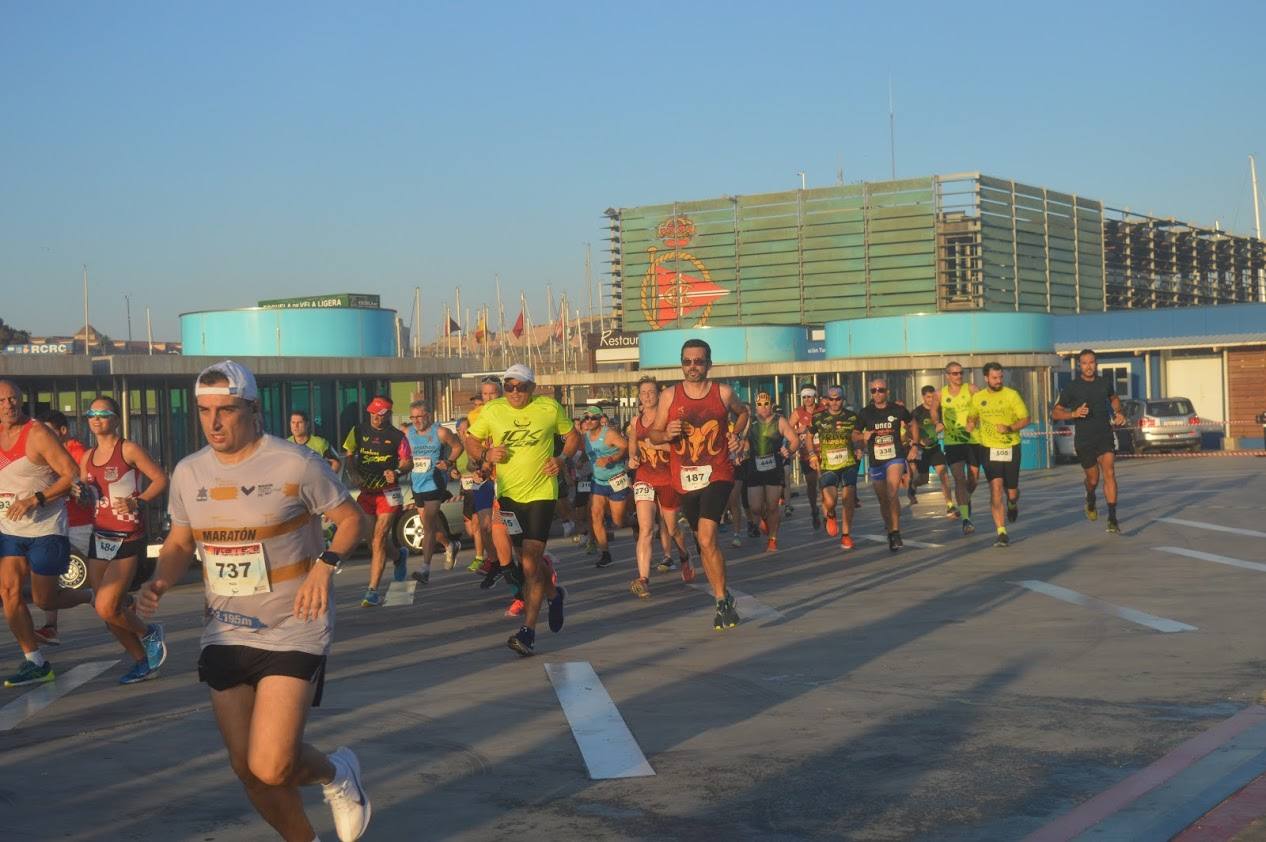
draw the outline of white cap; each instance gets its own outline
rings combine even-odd
[[[800,397],[815,396],[817,395],[817,391],[813,388],[809,387],[805,387],[800,390]]]
[[[531,368],[523,364],[519,363],[510,366],[502,376],[502,380],[511,379],[522,382],[535,382],[534,373]]]
[[[241,398],[246,401],[258,401],[258,390],[254,376],[249,369],[232,360],[225,360],[207,367],[200,373],[195,385],[195,396],[208,395],[224,395]],[[200,382],[203,376],[211,372],[217,372],[224,375],[228,380],[228,385],[205,385]]]

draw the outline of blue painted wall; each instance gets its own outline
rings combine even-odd
[[[233,356],[393,357],[397,355],[394,310],[353,308],[279,309],[247,308],[243,309],[187,313],[180,316],[183,352],[190,355]]]
[[[1266,303],[1200,307],[1184,307],[1156,310],[1113,311],[1056,318],[1055,324],[1055,343],[1093,347],[1097,341],[1110,340],[1116,341],[1138,339],[1144,346],[1149,340],[1191,337],[1266,335]]]
[[[1051,353],[1053,346],[1053,317],[1047,314],[1019,313],[939,313],[933,314],[898,316],[828,322],[825,327],[827,358],[839,358],[925,354],[951,354],[1025,352]]]
[[[639,334],[639,365],[643,368],[666,367],[680,367],[681,346],[687,339],[698,338],[709,343],[714,365],[796,361],[808,358],[807,330],[798,326],[749,326],[744,327],[707,327],[684,329],[671,329],[646,332]]]

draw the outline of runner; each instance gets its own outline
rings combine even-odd
[[[586,425],[582,432],[582,442],[587,456],[593,466],[592,490],[590,500],[590,513],[592,533],[600,554],[595,566],[601,568],[609,566],[613,561],[610,551],[606,520],[608,512],[616,530],[625,524],[625,513],[631,485],[625,460],[629,447],[627,440],[615,429],[607,426],[600,408],[591,405],[584,412]]]
[[[970,534],[975,530],[971,517],[971,498],[977,485],[979,472],[978,433],[966,429],[966,420],[970,414],[971,398],[977,391],[976,385],[963,382],[964,371],[962,365],[955,361],[948,364],[945,370],[949,383],[942,388],[939,402],[941,409],[941,426],[937,429],[943,433],[945,458],[954,480],[954,493],[958,511],[961,518],[963,535]]]
[[[82,484],[76,481],[67,499],[66,506],[68,522],[67,532],[70,548],[86,561],[91,551],[93,508],[85,506],[78,501]],[[37,413],[37,418],[49,428],[78,465],[86,450],[81,442],[70,435],[69,421],[62,412],[53,410]],[[44,611],[44,625],[34,631],[41,644],[57,645],[61,643],[57,628],[58,612],[55,608]]]
[[[78,476],[73,460],[46,426],[24,415],[24,394],[14,382],[0,379],[0,597],[8,624],[25,657],[18,670],[4,681],[5,688],[48,682],[56,678],[52,665],[44,658],[21,587],[29,578],[33,604],[47,611],[87,604],[94,600],[91,589],[72,591],[61,588],[58,577],[67,571],[69,560],[65,498]]]
[[[500,519],[506,534],[521,552],[525,610],[522,628],[507,641],[510,648],[522,656],[534,655],[535,629],[543,598],[548,601],[550,630],[556,632],[563,628],[565,591],[554,583],[542,558],[552,523],[558,491],[558,476],[565,460],[579,448],[581,436],[561,405],[552,398],[534,395],[535,381],[531,368],[517,363],[508,368],[502,379],[506,397],[486,403],[468,432],[465,444],[475,458],[484,458],[495,464]],[[554,456],[556,434],[565,437],[561,455]]]
[[[91,548],[88,560],[90,583],[95,593],[95,610],[130,657],[134,665],[119,679],[119,684],[131,684],[154,678],[168,655],[162,625],[143,623],[129,606],[129,590],[147,546],[143,504],[147,505],[165,493],[169,478],[140,445],[122,437],[120,429],[120,407],[112,397],[97,396],[85,414],[96,445],[81,457],[79,468],[86,499],[96,500]],[[142,478],[148,479],[148,486],[142,490]]]
[[[412,424],[406,435],[411,455],[411,469],[410,474],[414,503],[421,515],[423,531],[423,567],[412,575],[421,585],[429,582],[433,553],[440,526],[440,505],[451,497],[447,490],[447,474],[454,461],[463,453],[463,446],[452,431],[434,421],[433,415],[427,402],[420,400],[410,403],[410,420]],[[449,537],[445,550],[445,569],[451,570],[454,566],[459,545],[454,538]],[[445,456],[444,447],[449,450]]]
[[[968,421],[969,429],[979,430],[981,445],[986,451],[985,474],[990,486],[991,510],[997,534],[994,546],[1007,546],[1009,542],[1006,523],[1016,521],[1018,517],[1019,478],[1021,455],[1021,438],[1019,432],[1030,424],[1029,410],[1017,390],[1003,385],[1004,376],[1002,366],[996,362],[989,362],[982,368],[987,388],[975,394],[972,399],[972,413]]]
[[[813,421],[816,416],[826,411],[828,407],[818,402],[818,390],[810,383],[804,383],[799,392],[801,403],[793,412],[792,421],[796,433],[803,438],[812,434],[811,430]],[[805,445],[800,452],[800,468],[805,481],[813,528],[815,531],[821,528],[821,518],[819,512],[819,471],[810,465],[809,458],[815,450],[809,446],[813,443],[806,438]]]
[[[209,445],[180,461],[173,472],[169,500],[171,530],[161,550],[156,574],[139,592],[139,613],[151,617],[165,593],[184,576],[197,548],[204,562],[206,617],[198,663],[199,680],[208,685],[213,711],[233,768],[257,812],[286,840],[312,840],[316,836],[304,812],[299,787],[320,783],[332,811],[338,839],[348,842],[360,838],[369,823],[372,807],[361,782],[358,758],[346,747],[326,756],[302,739],[308,706],[319,706],[333,632],[332,579],[344,556],[357,548],[365,523],[359,509],[326,463],[303,448],[261,432],[257,387],[250,371],[230,360],[206,368],[195,381],[198,417]],[[321,514],[337,524],[329,550],[322,552]]]
[[[858,429],[859,415],[844,406],[844,390],[839,384],[827,387],[826,410],[815,417],[808,429],[807,442],[811,450],[810,467],[819,476],[822,510],[825,515],[827,534],[833,537],[841,531],[836,516],[837,497],[842,503],[843,525],[840,546],[845,551],[852,550],[855,545],[850,535],[857,496],[857,480],[862,440]]]
[[[1078,376],[1062,390],[1052,413],[1054,421],[1071,421],[1074,425],[1074,444],[1076,453],[1083,469],[1086,492],[1085,514],[1091,522],[1097,519],[1096,492],[1101,476],[1108,508],[1108,533],[1120,533],[1117,517],[1118,487],[1115,472],[1114,440],[1112,425],[1121,426],[1125,421],[1120,401],[1110,380],[1098,375],[1096,352],[1085,348],[1078,355]]]
[[[871,401],[859,412],[859,423],[867,449],[870,479],[874,487],[886,527],[889,548],[893,553],[903,546],[900,530],[900,506],[899,489],[902,476],[906,469],[905,453],[900,449],[903,427],[909,428],[911,445],[917,446],[920,442],[918,428],[913,428],[910,413],[902,406],[889,402],[889,391],[885,379],[877,378],[870,382]]]
[[[672,568],[669,540],[676,543],[680,559],[682,580],[689,583],[695,578],[689,555],[677,523],[679,496],[673,485],[669,469],[669,445],[654,445],[648,436],[660,399],[661,391],[654,377],[644,375],[639,382],[638,393],[640,411],[627,427],[630,446],[629,467],[635,471],[634,495],[638,525],[636,552],[638,576],[630,585],[631,592],[640,598],[650,597],[649,584],[654,529],[658,515],[664,556],[657,568],[658,572],[669,572]]]
[[[596,544],[590,530],[590,511],[593,480],[593,468],[584,449],[580,448],[567,462],[567,482],[573,490],[571,509],[573,527],[571,538],[574,544],[583,544],[586,552],[591,553],[596,552]],[[574,423],[577,430],[583,431],[587,419],[582,416]]]
[[[785,464],[800,447],[799,437],[786,417],[775,413],[769,393],[761,391],[755,397],[755,418],[749,423],[748,438],[751,459],[746,488],[751,517],[762,523],[768,536],[766,552],[776,552],[779,525],[782,513],[781,499],[785,480]]]
[[[508,538],[502,533],[499,544],[494,539],[493,530],[496,525],[492,516],[495,503],[495,484],[492,478],[494,473],[493,466],[481,460],[471,459],[468,451],[463,450],[463,458],[467,465],[460,477],[466,502],[464,508],[468,507],[477,529],[471,530],[477,541],[476,556],[482,556],[478,565],[472,564],[473,571],[483,574],[488,588],[500,577],[501,563],[509,564],[510,549]],[[473,407],[467,417],[465,426],[459,426],[459,441],[464,442],[470,425],[478,416],[483,405],[501,396],[501,380],[495,376],[485,376],[480,381],[478,397],[472,399]],[[500,563],[498,556],[504,549],[505,561]]]
[[[341,461],[337,454],[326,439],[311,432],[311,420],[309,415],[305,410],[295,409],[291,411],[289,423],[291,434],[287,441],[308,447],[328,462],[337,476],[341,469]]]
[[[940,445],[938,436],[942,427],[940,416],[939,393],[935,386],[926,385],[921,388],[922,403],[911,412],[913,421],[920,427],[920,438],[923,444],[921,455],[917,465],[917,472],[910,490],[911,504],[915,502],[914,483],[929,482],[931,474],[935,472],[940,484],[946,508],[946,517],[954,517],[958,515],[955,499],[950,487],[945,455]]]
[[[681,497],[681,506],[700,546],[701,561],[716,600],[715,630],[734,628],[740,621],[732,596],[727,590],[725,561],[717,540],[717,530],[734,482],[734,467],[731,456],[740,450],[740,443],[746,435],[749,418],[748,408],[737,397],[730,386],[710,381],[708,376],[712,363],[710,345],[701,339],[689,339],[682,346],[681,359],[684,381],[665,390],[658,404],[654,425],[647,436],[653,444],[670,444],[669,461],[672,482]],[[729,412],[735,413],[738,419],[732,430],[728,425]]]
[[[366,407],[368,421],[359,423],[349,431],[343,443],[343,450],[360,481],[361,490],[357,501],[363,511],[373,519],[373,531],[371,537],[371,565],[368,586],[361,603],[362,607],[380,607],[383,601],[378,589],[388,555],[395,559],[395,581],[403,581],[407,574],[407,548],[395,548],[394,523],[403,506],[403,495],[398,483],[400,473],[413,462],[404,434],[391,423],[392,401],[384,396],[375,396]]]

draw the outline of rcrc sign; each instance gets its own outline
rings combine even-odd
[[[72,351],[70,343],[41,343],[37,344],[16,344],[4,346],[3,354],[68,354]]]

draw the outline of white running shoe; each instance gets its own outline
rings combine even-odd
[[[371,804],[362,784],[358,759],[352,751],[345,747],[340,747],[327,757],[335,767],[336,772],[333,782],[323,786],[323,799],[331,807],[337,836],[340,842],[353,842],[361,837],[367,828],[371,815]]]
[[[736,533],[731,541],[731,546],[737,548],[742,547],[743,543],[741,537]]]
[[[452,570],[455,566],[457,555],[461,548],[461,544],[460,540],[456,538],[452,538],[445,549],[445,570]]]
[[[564,522],[562,525],[562,535],[564,538],[571,537],[575,530],[575,525],[570,522]]]

